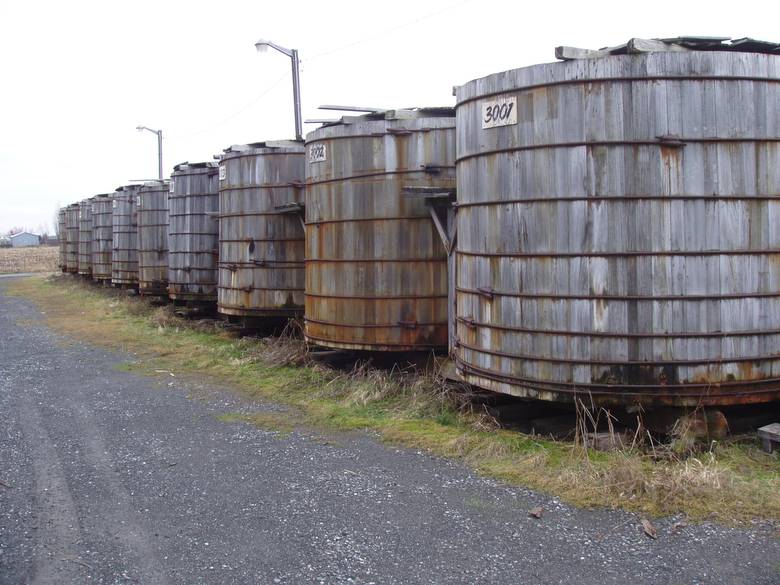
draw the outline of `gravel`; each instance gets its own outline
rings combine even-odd
[[[0,584],[98,583],[115,584],[361,583],[392,584],[433,583],[721,584],[777,585],[780,581],[780,544],[770,524],[757,522],[751,530],[729,529],[709,522],[672,531],[676,517],[656,521],[658,540],[644,536],[639,516],[612,510],[580,510],[545,495],[477,476],[462,465],[416,451],[385,446],[365,432],[325,436],[303,431],[282,434],[238,422],[220,422],[219,414],[280,409],[280,405],[249,403],[228,391],[164,372],[148,378],[115,367],[132,358],[60,337],[45,326],[39,310],[25,300],[4,295],[0,284]],[[545,509],[540,520],[527,515],[535,505]]]

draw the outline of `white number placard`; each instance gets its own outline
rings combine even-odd
[[[219,180],[221,181],[226,179],[226,166],[224,165],[219,165]]]
[[[314,144],[309,147],[309,162],[314,163],[326,161],[327,159],[326,144]]]
[[[517,100],[516,96],[506,96],[496,98],[482,102],[481,107],[481,120],[483,129],[512,125],[517,123]]]
[[[169,193],[174,193],[174,181],[175,180],[171,179],[169,185]]]
[[[141,206],[141,197],[142,196],[138,195],[136,197],[136,205],[139,209]]]

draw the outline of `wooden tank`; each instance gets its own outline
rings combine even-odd
[[[92,198],[92,244],[91,248],[92,262],[92,276],[95,281],[110,281],[112,266],[112,234],[113,230],[112,223],[113,218],[112,199],[112,194],[100,194]]]
[[[218,312],[226,316],[245,317],[288,317],[301,314],[303,307],[304,269],[304,232],[300,218],[285,212],[285,206],[303,202],[304,150],[302,143],[291,141],[276,141],[233,146],[225,150],[219,165],[219,243]]]
[[[136,194],[139,189],[140,185],[128,185],[117,188],[112,201],[112,284],[124,287],[136,287],[138,282],[138,258],[137,235]]]
[[[454,111],[450,108],[381,111],[359,116],[349,116],[309,133],[306,140],[306,292],[305,335],[308,340],[324,347],[379,351],[426,351],[447,346],[447,253],[424,200],[404,195],[404,187],[451,189],[454,185],[455,136]]]
[[[219,225],[217,216],[219,208],[219,192],[218,165],[214,162],[184,163],[175,166],[171,177],[169,197],[168,270],[168,293],[171,300],[217,303],[217,276]]]
[[[168,203],[169,181],[150,181],[145,183],[137,190],[136,201],[138,258],[138,287],[140,295],[167,296],[168,276]]]
[[[66,260],[65,271],[74,274],[78,273],[79,230],[79,204],[75,203],[66,207],[66,221],[65,225],[66,245]]]
[[[92,257],[91,253],[92,247],[92,198],[82,200],[79,204],[79,233],[78,256],[78,274],[88,276],[92,276]]]
[[[457,87],[458,179],[457,322],[456,367],[466,381],[483,388],[524,397],[569,401],[580,395],[585,402],[665,404],[687,406],[758,402],[780,399],[780,82],[780,56],[756,53],[694,50],[613,55],[533,66],[495,74]]]

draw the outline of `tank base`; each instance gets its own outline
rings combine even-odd
[[[305,335],[306,341],[314,345],[327,348],[370,352],[438,352],[446,350],[446,346],[434,345],[411,345],[373,344],[353,343],[329,340],[309,335]]]
[[[655,408],[669,406],[691,408],[710,406],[730,406],[752,404],[761,404],[780,401],[780,380],[758,380],[747,383],[712,383],[701,389],[691,386],[673,387],[669,385],[653,387],[587,384],[575,385],[532,383],[478,368],[458,361],[456,366],[458,375],[467,383],[488,390],[521,398],[567,403],[583,402],[600,406],[639,406]]]

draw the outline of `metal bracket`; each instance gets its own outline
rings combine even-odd
[[[273,208],[281,214],[297,215],[300,221],[300,223],[305,232],[306,227],[305,220],[305,203],[293,202],[278,206]],[[301,188],[305,185],[301,184]]]
[[[457,237],[457,225],[456,223],[452,233],[449,235],[446,227],[446,217],[443,221],[439,213],[443,210],[446,216],[447,208],[454,208],[454,200],[456,193],[456,188],[428,187],[405,186],[402,191],[403,195],[409,197],[416,197],[423,198],[427,206],[435,227],[449,257],[454,250]]]

